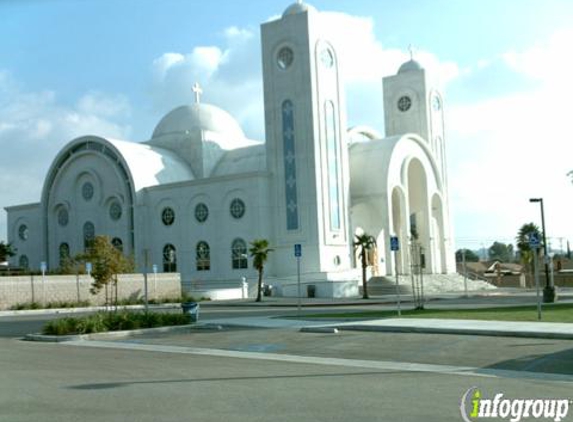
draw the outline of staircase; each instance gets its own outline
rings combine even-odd
[[[437,294],[451,292],[463,292],[465,289],[463,277],[458,274],[423,274],[423,288],[425,294]],[[370,278],[368,282],[368,293],[370,296],[397,295],[396,291],[395,276],[376,276]],[[497,289],[496,287],[482,280],[467,280],[468,291],[476,291]],[[412,281],[410,275],[399,275],[399,284],[400,294],[412,294]],[[363,293],[362,282],[359,282],[359,290],[361,296]]]

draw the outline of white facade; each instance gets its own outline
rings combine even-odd
[[[266,143],[247,139],[236,120],[220,108],[199,102],[174,109],[159,122],[149,142],[135,143],[87,135],[71,141],[56,157],[48,173],[40,203],[7,208],[9,240],[19,252],[10,263],[37,269],[43,260],[51,268],[58,268],[61,256],[82,252],[89,238],[99,234],[111,236],[117,246],[135,257],[139,270],[156,265],[159,272],[180,271],[183,286],[189,290],[235,286],[243,276],[253,279],[255,271],[246,255],[249,241],[266,237],[274,249],[265,276],[286,295],[297,294],[292,285],[298,264],[293,255],[293,244],[302,244],[301,272],[303,280],[317,285],[318,296],[344,296],[356,294],[356,259],[352,244],[354,235],[362,230],[378,239],[377,274],[384,275],[397,271],[388,244],[390,235],[397,235],[403,247],[398,256],[398,272],[408,273],[411,259],[406,245],[414,241],[425,249],[428,273],[447,273],[455,270],[447,188],[443,101],[439,92],[428,86],[424,70],[413,59],[402,66],[397,75],[384,79],[384,101],[387,138],[381,138],[376,131],[360,126],[349,131],[364,135],[365,142],[350,143],[346,123],[346,105],[342,87],[341,62],[334,44],[323,37],[321,13],[303,3],[295,3],[279,19],[261,25]]]

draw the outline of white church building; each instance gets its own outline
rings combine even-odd
[[[334,44],[322,35],[323,16],[314,7],[298,2],[288,7],[281,18],[262,24],[261,33],[266,141],[248,140],[236,120],[222,108],[200,102],[198,85],[194,104],[180,106],[166,114],[157,124],[150,140],[139,143],[87,134],[71,141],[56,156],[46,176],[40,203],[8,207],[8,240],[18,251],[10,264],[37,270],[44,261],[51,270],[57,268],[63,258],[80,253],[95,235],[108,235],[116,246],[134,257],[139,271],[180,272],[184,289],[214,289],[236,285],[243,276],[254,283],[256,272],[248,255],[249,241],[266,237],[274,250],[265,269],[265,281],[277,287],[277,294],[296,295],[297,262],[293,252],[295,243],[302,246],[300,270],[302,282],[315,285],[317,296],[334,297],[357,295],[361,267],[352,243],[355,233],[367,233],[377,238],[377,251],[373,255],[373,272],[379,275],[408,274],[413,260],[409,245],[415,243],[424,249],[426,274],[455,273],[446,166],[443,103],[441,93],[430,85],[425,70],[413,58],[402,65],[395,75],[383,78],[383,96],[386,138],[367,127],[347,128],[346,105],[340,68],[344,66]],[[396,258],[390,249],[389,236],[398,236],[401,247]]]

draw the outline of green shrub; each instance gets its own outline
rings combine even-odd
[[[52,335],[86,334],[110,331],[133,330],[141,328],[149,328],[165,326],[184,325],[188,324],[189,320],[188,316],[180,313],[164,313],[150,312],[148,313],[126,310],[118,312],[100,312],[84,317],[66,317],[48,322],[43,329],[43,334]]]

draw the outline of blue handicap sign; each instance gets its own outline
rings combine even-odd
[[[390,247],[391,251],[397,251],[400,249],[399,244],[399,238],[396,236],[391,236],[390,239]]]
[[[294,253],[295,257],[301,257],[302,255],[302,248],[301,244],[295,244],[294,247]]]
[[[530,233],[529,236],[529,246],[532,248],[538,248],[540,245],[540,241],[539,236],[535,233]]]

